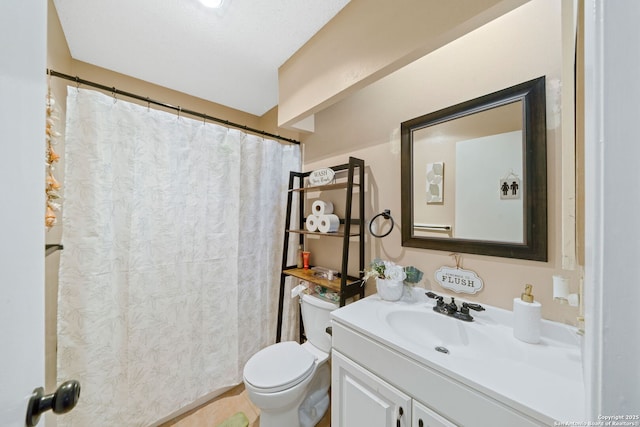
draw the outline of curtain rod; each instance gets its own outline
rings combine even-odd
[[[159,106],[176,111],[180,114],[186,114],[204,119],[205,120],[222,124],[228,127],[238,128],[252,133],[300,145],[299,141],[274,134],[268,132],[214,117],[208,115],[165,103],[118,89],[82,79],[77,76],[72,76],[49,69],[47,69],[47,74],[51,76],[73,81],[78,85],[84,85],[110,92],[115,95],[121,95],[151,104]]]

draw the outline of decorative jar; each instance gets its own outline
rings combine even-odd
[[[377,292],[381,299],[389,301],[396,301],[402,297],[404,286],[403,280],[383,279],[377,276],[376,280],[376,284]]]

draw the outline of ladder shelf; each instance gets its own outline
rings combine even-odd
[[[331,291],[339,294],[339,306],[344,306],[347,299],[357,296],[364,298],[364,283],[363,279],[364,261],[364,171],[365,165],[363,160],[351,157],[348,163],[330,167],[338,176],[338,172],[346,173],[346,177],[338,178],[344,181],[324,185],[310,186],[304,185],[311,172],[290,172],[287,196],[287,206],[279,296],[277,331],[276,342],[281,341],[285,285],[286,277],[294,277],[321,286]],[[295,265],[288,265],[287,255],[289,251],[290,234],[298,234],[298,244],[304,246],[306,236],[317,236],[341,239],[342,243],[341,252],[341,264],[339,272],[333,280],[317,276],[315,270],[299,268]],[[345,199],[344,218],[341,218],[339,231],[330,233],[312,232],[304,228],[306,218],[305,211],[305,203],[307,195],[312,192],[345,190]],[[358,261],[356,274],[349,274],[349,251],[350,245],[357,245]],[[298,209],[298,223],[300,228],[291,227],[291,218],[293,210],[293,193],[300,195]],[[352,216],[353,207],[357,202],[359,219]]]

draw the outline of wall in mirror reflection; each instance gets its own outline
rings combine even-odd
[[[522,100],[435,124],[413,131],[413,198],[414,236],[419,237],[450,237],[461,239],[523,243],[524,237],[524,208],[523,203],[526,184],[522,178],[524,165],[523,146],[523,111]],[[504,182],[508,180],[506,195]],[[440,170],[443,176],[436,176]]]

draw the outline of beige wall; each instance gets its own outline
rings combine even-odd
[[[57,343],[57,317],[58,271],[60,256],[59,251],[46,257],[45,262],[45,389],[48,391],[57,389],[56,351]],[[47,53],[47,68],[54,69],[61,72],[69,72],[72,60],[52,0],[48,0]],[[64,150],[64,133],[66,92],[65,85],[58,79],[50,78],[49,82],[52,94],[56,102],[54,130],[62,134],[55,146],[56,151],[61,154]],[[57,244],[61,242],[62,228],[62,212],[58,212],[57,223],[46,233],[45,240],[47,244]],[[62,183],[64,179],[64,155],[55,166],[54,175],[58,181]],[[56,417],[50,413],[45,414],[47,425],[56,426]]]
[[[279,68],[279,124],[284,126],[293,124],[343,98],[383,76],[417,59],[468,32],[485,24],[529,0],[424,0],[353,0],[335,17]]]
[[[402,247],[400,232],[400,181],[399,126],[402,121],[493,92],[544,75],[547,79],[547,114],[549,262],[537,262],[467,254],[463,254],[463,267],[474,271],[484,280],[485,286],[480,293],[467,299],[511,309],[513,298],[519,296],[527,282],[533,284],[535,297],[543,306],[543,317],[575,324],[578,309],[552,302],[552,274],[562,274],[571,278],[571,292],[578,292],[579,276],[577,270],[563,270],[563,229],[575,227],[573,219],[562,216],[562,171],[563,157],[562,138],[563,126],[573,129],[573,123],[561,123],[561,106],[572,109],[572,98],[561,100],[563,52],[561,6],[556,0],[533,0],[514,11],[424,57],[316,114],[314,134],[304,137],[304,169],[309,170],[346,162],[349,156],[363,158],[367,165],[367,219],[384,209],[390,209],[398,227],[389,236],[382,239],[373,239],[368,234],[366,246],[367,260],[378,257],[392,260],[404,265],[415,265],[424,271],[428,282],[424,286],[448,295],[433,279],[434,272],[442,265],[455,265],[449,253]],[[328,265],[339,265],[331,248],[324,240],[311,240],[310,251],[317,253],[317,260]],[[375,292],[372,282],[366,292]]]

